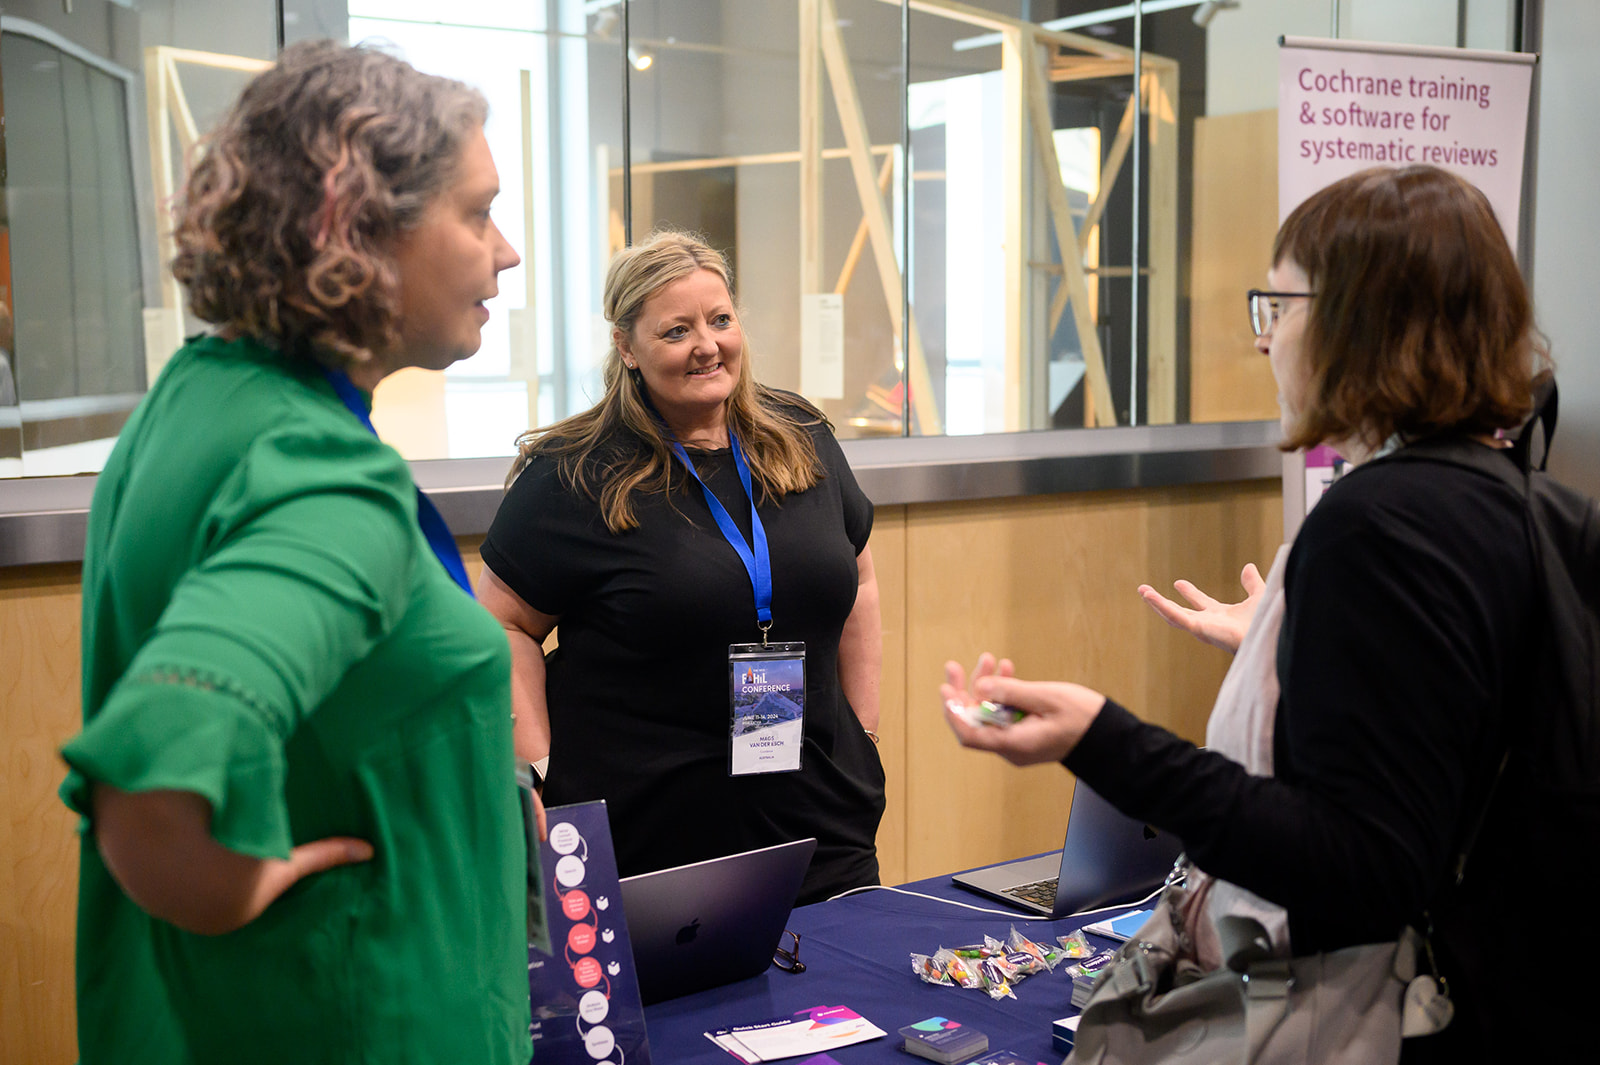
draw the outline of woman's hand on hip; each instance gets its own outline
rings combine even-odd
[[[234,931],[251,922],[301,879],[342,865],[369,860],[374,855],[371,843],[350,837],[325,838],[294,847],[287,859],[251,857],[225,848],[210,835],[212,808],[208,801],[196,793],[176,790],[124,791],[99,783],[93,790],[93,832],[98,849],[109,871],[132,901],[153,916],[192,933],[214,935]]]
[[[946,681],[941,687],[946,722],[964,747],[995,752],[1013,764],[1022,765],[1060,761],[1075,747],[1106,702],[1105,696],[1081,685],[1064,682],[1032,682],[1015,678],[1012,662],[983,653],[969,680],[961,665],[953,661],[945,663]],[[1004,704],[1024,713],[1023,718],[1010,726],[972,725],[951,706],[974,705],[982,699]]]

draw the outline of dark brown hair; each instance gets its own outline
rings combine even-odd
[[[625,368],[614,336],[631,333],[646,300],[664,286],[700,270],[709,270],[721,280],[738,307],[726,258],[693,234],[661,229],[642,242],[617,252],[607,270],[602,309],[614,335],[603,365],[604,394],[593,408],[545,428],[527,432],[517,439],[519,454],[506,481],[508,487],[536,453],[556,457],[564,484],[598,501],[608,529],[615,534],[638,525],[631,500],[636,491],[670,496],[674,474],[685,480],[688,475],[680,470],[641,378]],[[738,380],[725,403],[728,426],[742,445],[757,493],[774,499],[812,487],[821,479],[822,468],[806,424],[827,423],[821,412],[797,397],[780,397],[754,380],[747,338]],[[797,419],[789,409],[799,406],[804,420]],[[632,437],[640,446],[617,446]]]
[[[464,84],[419,72],[402,60],[369,47],[349,47],[330,41],[312,41],[287,47],[274,67],[255,78],[205,143],[178,203],[173,273],[188,289],[191,310],[198,316],[289,351],[308,346],[338,363],[360,363],[398,346],[398,275],[392,255],[397,237],[419,223],[425,209],[453,180],[466,138],[487,118],[484,96]]]
[[[1295,208],[1280,228],[1273,249],[1273,263],[1293,262],[1306,273],[1312,293],[1301,350],[1309,373],[1303,409],[1282,445],[1287,450],[1354,438],[1375,449],[1396,432],[1408,441],[1444,431],[1483,433],[1519,425],[1531,408],[1531,378],[1548,360],[1546,346],[1534,326],[1530,298],[1512,252],[1484,193],[1462,178],[1432,166],[1368,169],[1324,187]]]

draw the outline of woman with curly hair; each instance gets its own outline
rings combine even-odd
[[[612,341],[605,363],[605,393],[592,409],[524,437],[504,502],[483,545],[482,600],[506,626],[512,646],[519,752],[533,762],[548,754],[547,803],[606,799],[620,870],[630,875],[807,837],[818,843],[799,899],[808,903],[879,879],[874,837],[884,808],[884,773],[875,748],[881,645],[878,592],[868,542],[873,514],[822,414],[804,400],[756,383],[727,264],[719,253],[688,234],[663,232],[617,254],[607,273],[603,306]],[[541,644],[559,623],[559,646],[546,660]]]
[[[83,816],[77,958],[79,1043],[83,1063],[444,1061],[524,1065],[530,1054],[525,942],[525,845],[512,767],[508,646],[493,618],[472,600],[449,531],[413,485],[406,463],[369,430],[369,391],[402,366],[441,368],[475,353],[499,272],[519,261],[488,215],[499,181],[482,129],[487,109],[481,94],[379,52],[325,42],[295,45],[250,85],[210,139],[179,204],[175,274],[189,289],[192,311],[218,328],[179,350],[127,425],[95,488],[83,568],[83,732],[66,746],[65,800]]]

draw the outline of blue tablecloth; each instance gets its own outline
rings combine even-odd
[[[758,977],[647,1007],[646,1020],[653,1061],[661,1065],[728,1065],[736,1061],[702,1034],[717,1028],[755,1022],[817,1006],[848,1006],[888,1033],[888,1037],[831,1051],[843,1065],[876,1062],[904,1065],[917,1059],[900,1050],[899,1028],[931,1016],[944,1016],[985,1033],[992,1050],[1010,1049],[1032,1061],[1059,1063],[1063,1054],[1051,1048],[1051,1021],[1075,1012],[1070,1006],[1071,982],[1059,964],[1054,971],[1030,976],[1013,987],[1017,999],[992,1000],[981,990],[925,984],[911,971],[910,954],[981,942],[985,933],[1004,939],[1013,923],[1029,938],[1043,942],[1108,915],[1033,922],[1009,911],[984,913],[887,890],[875,890],[793,910],[788,927],[800,935],[805,973],[791,974],[772,967]],[[904,885],[903,889],[971,905],[1005,908],[953,885],[948,875]],[[1091,934],[1090,943],[1098,948],[1116,944]]]

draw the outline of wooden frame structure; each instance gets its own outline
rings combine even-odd
[[[180,284],[167,266],[177,254],[171,219],[165,213],[178,193],[173,157],[173,133],[177,134],[177,146],[185,158],[195,149],[201,137],[180,78],[179,64],[256,74],[272,67],[273,61],[165,46],[146,47],[144,60],[149,148],[157,219],[156,234],[159,263],[160,307],[145,309],[147,380],[151,383],[182,341],[184,296]]]
[[[1005,125],[1005,430],[1036,426],[1041,389],[1025,385],[1047,357],[1046,346],[1070,304],[1086,372],[1085,424],[1117,425],[1088,275],[1125,272],[1088,266],[1082,260],[1135,136],[1134,102],[1143,101],[1149,140],[1148,261],[1138,272],[1147,279],[1146,352],[1148,422],[1172,423],[1176,414],[1177,192],[1177,62],[1146,52],[1142,58],[1142,92],[1131,98],[1104,161],[1098,193],[1080,222],[1074,220],[1055,147],[1049,87],[1053,83],[1125,76],[1135,73],[1134,51],[1089,37],[1056,31],[950,0],[910,0],[912,10],[1000,33]],[[798,0],[799,151],[676,163],[634,165],[635,173],[736,164],[795,162],[800,168],[800,297],[846,290],[869,242],[906,384],[911,415],[919,435],[943,431],[915,315],[905,317],[905,274],[895,253],[889,195],[897,154],[893,146],[871,144],[833,0]],[[181,82],[180,63],[254,74],[271,66],[270,61],[156,45],[145,50],[145,69],[153,186],[157,205],[169,204],[176,192],[172,134],[185,155],[193,150],[200,137]],[[862,215],[839,277],[826,289],[822,272],[822,160],[847,158]],[[147,352],[171,352],[182,333],[182,291],[168,270],[161,273],[161,307],[147,310]],[[1058,268],[1029,253],[1037,238],[1029,224],[1041,200],[1063,260]],[[823,81],[828,83],[846,143],[844,149],[823,149]],[[1036,272],[1059,278],[1047,309],[1034,298]],[[161,261],[170,261],[176,251],[170,225],[157,227]]]
[[[1131,99],[1102,170],[1099,193],[1080,225],[1074,223],[1055,148],[1048,89],[1050,83],[1134,75],[1134,51],[1081,35],[1059,32],[950,0],[910,0],[911,10],[994,31],[1001,35],[1006,155],[1006,430],[1027,428],[1029,400],[1023,385],[1030,364],[1043,361],[1044,348],[1070,302],[1087,374],[1086,424],[1117,424],[1083,260],[1091,231],[1102,216],[1134,136],[1134,99],[1141,99],[1149,120],[1148,265],[1146,348],[1149,422],[1170,424],[1176,417],[1177,208],[1177,100],[1179,69],[1177,62],[1145,51],[1142,57],[1142,92]],[[835,0],[799,0],[801,296],[821,292],[822,157],[822,71],[832,89],[866,231],[871,240],[883,293],[911,392],[911,412],[920,434],[938,433],[940,421],[915,320],[902,322],[904,274],[892,247],[892,228],[880,181],[874,181],[864,119],[838,24]],[[1028,219],[1041,193],[1063,258],[1058,286],[1040,331],[1031,293]],[[1030,181],[1029,154],[1038,164]]]
[[[1097,268],[1082,261],[1133,143],[1135,98],[1148,118],[1148,256],[1138,273],[1146,282],[1146,366],[1148,422],[1173,423],[1176,412],[1177,204],[1178,171],[1176,109],[1179,69],[1177,61],[1147,52],[1142,55],[1142,93],[1130,99],[1102,165],[1098,194],[1081,220],[1074,221],[1055,148],[1049,88],[1052,83],[1134,75],[1134,51],[1090,37],[1057,31],[950,0],[910,0],[912,10],[1000,33],[1004,92],[1006,299],[1006,431],[1037,426],[1043,388],[1024,385],[1047,358],[1047,345],[1070,304],[1086,368],[1085,425],[1117,425],[1089,277],[1130,276],[1133,266]],[[838,20],[836,0],[798,0],[799,151],[632,165],[633,174],[781,163],[799,165],[800,297],[846,291],[869,241],[896,347],[896,360],[910,388],[910,415],[920,435],[939,434],[942,428],[916,320],[902,321],[905,279],[894,246],[889,194],[897,158],[896,146],[872,145]],[[830,286],[823,274],[823,159],[847,158],[862,217],[837,279]],[[1030,253],[1044,237],[1029,221],[1047,216],[1059,249],[1078,249],[1059,266]],[[823,149],[824,84],[830,89],[847,146]],[[1059,279],[1046,308],[1034,297],[1034,275]]]

